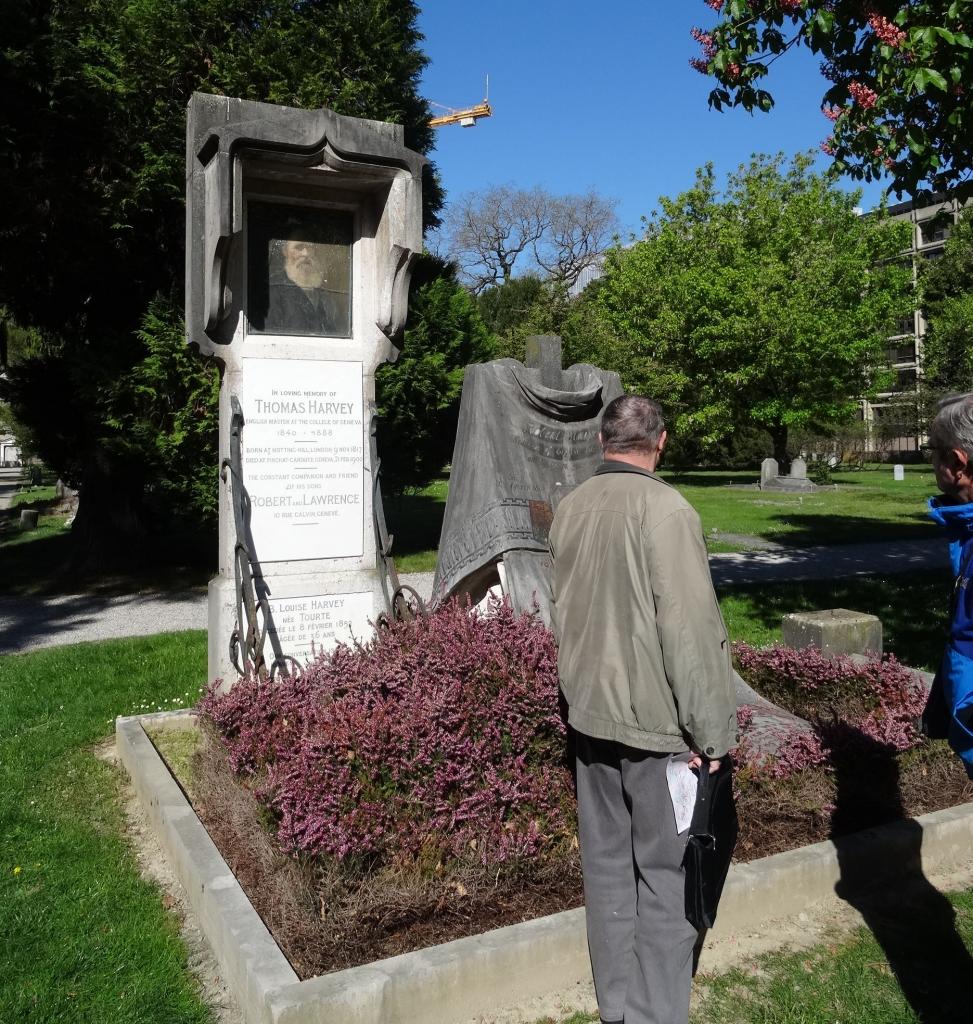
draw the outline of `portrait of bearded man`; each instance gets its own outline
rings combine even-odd
[[[250,329],[255,333],[282,335],[351,337],[351,215],[306,211],[288,216],[283,224],[279,223],[279,209],[261,204],[252,218],[251,279]],[[277,224],[267,210],[277,213]]]

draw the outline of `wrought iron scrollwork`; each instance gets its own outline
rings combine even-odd
[[[231,396],[230,456],[221,465],[221,480],[229,484],[235,531],[234,566],[236,609],[236,625],[229,640],[229,656],[234,667],[241,676],[256,676],[274,681],[278,678],[300,677],[302,669],[298,659],[283,654],[269,602],[269,590],[256,555],[251,528],[251,501],[244,483],[242,461],[242,433],[245,419],[238,398]],[[268,667],[264,653],[265,643],[269,639],[274,658]]]
[[[380,483],[380,460],[378,455],[374,427],[370,437],[373,487],[372,504],[378,557],[381,564],[381,579],[386,611],[379,616],[376,625],[380,628],[387,627],[391,621],[411,621],[418,617],[426,617],[427,611],[423,599],[412,586],[401,584],[391,552],[394,539],[388,532],[384,514]]]

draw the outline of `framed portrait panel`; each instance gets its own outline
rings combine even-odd
[[[247,317],[250,334],[258,334],[349,338],[352,333],[352,249],[355,220],[350,212],[252,201],[248,206],[248,250]]]

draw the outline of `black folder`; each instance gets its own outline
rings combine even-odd
[[[715,922],[717,909],[738,835],[739,826],[732,786],[733,778],[731,759],[726,755],[715,773],[709,774],[705,761],[700,771],[695,805],[683,862],[686,878],[685,901],[687,919],[699,930],[712,927]]]

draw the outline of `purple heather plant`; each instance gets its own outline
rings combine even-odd
[[[300,678],[276,683],[244,678],[226,695],[210,689],[198,706],[226,745],[233,770],[252,777],[256,797],[274,813],[280,846],[292,854],[323,855],[367,867],[410,862],[436,866],[444,857],[495,865],[543,856],[572,838],[575,826],[571,783],[565,760],[565,727],[559,713],[554,637],[534,615],[516,616],[507,604],[498,604],[488,616],[477,615],[453,601],[424,619],[390,625],[365,645],[339,648],[318,657]]]
[[[272,813],[282,849],[296,856],[329,857],[355,871],[409,865],[436,870],[449,861],[495,868],[551,858],[573,841],[576,825],[572,784],[565,758],[565,727],[559,711],[555,641],[536,616],[515,615],[508,604],[499,602],[489,615],[479,615],[452,601],[425,619],[393,624],[364,645],[342,646],[317,658],[300,678],[271,683],[253,678],[241,679],[227,694],[211,688],[199,703],[199,710],[225,745],[231,766]],[[737,711],[741,740],[735,754],[740,782],[785,779],[809,769],[829,768],[833,757],[871,744],[902,752],[918,742],[915,726],[925,695],[910,671],[891,658],[859,664],[847,658],[827,659],[814,649],[754,648],[738,643],[734,650],[740,670],[760,693],[811,722],[811,730],[788,736],[772,755],[760,754],[747,740],[755,709],[744,706]]]
[[[788,738],[772,757],[758,755],[747,745],[746,728],[753,716],[753,709],[743,707],[737,712],[742,738],[736,754],[738,764],[750,768],[752,775],[785,778],[802,770],[828,764],[837,752],[847,753],[850,748],[875,749],[876,745],[895,751],[904,751],[922,742],[916,727],[925,702],[925,690],[914,673],[891,656],[861,662],[842,656],[829,659],[813,647],[797,650],[781,646],[757,649],[738,642],[733,650],[742,675],[765,697],[810,722],[814,731],[797,733]]]

